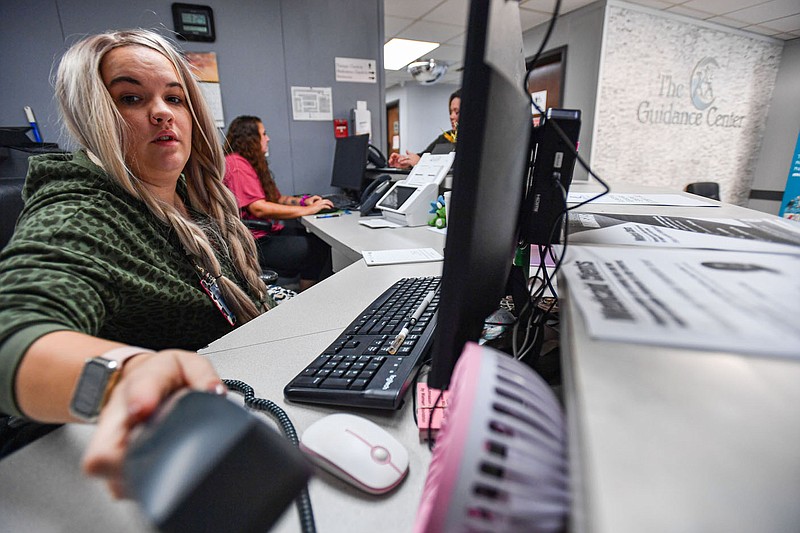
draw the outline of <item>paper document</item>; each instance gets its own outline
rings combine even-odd
[[[372,218],[363,218],[359,219],[358,223],[367,227],[374,228],[397,228],[402,226],[397,223],[390,221],[385,218],[381,217],[374,217]]]
[[[683,250],[679,253],[669,250],[612,247],[570,246],[566,251],[563,273],[569,288],[570,300],[584,316],[590,336],[602,340],[641,343],[704,350],[717,350],[748,354],[800,358],[800,328],[796,325],[800,312],[800,256],[706,250]]]
[[[575,244],[629,245],[636,246],[683,248],[695,248],[800,254],[800,226],[792,222],[776,218],[750,219],[724,219],[679,217],[673,216],[585,213],[571,213],[569,217],[569,242]]]
[[[694,198],[685,196],[678,194],[644,194],[622,193],[608,193],[592,201],[591,204],[639,205],[680,206],[705,207],[719,207],[719,204],[700,198]],[[590,193],[569,191],[567,202],[571,204],[575,204],[583,202],[595,197],[598,193]]]
[[[415,165],[404,182],[408,185],[421,186],[431,183],[441,184],[453,163],[455,156],[455,152],[451,152],[447,154],[438,154],[424,153],[421,157],[420,161]]]
[[[362,254],[367,265],[371,266],[376,265],[407,263],[427,262],[443,260],[443,256],[435,250],[431,248],[420,248],[416,249],[399,249],[387,250],[363,251]]]

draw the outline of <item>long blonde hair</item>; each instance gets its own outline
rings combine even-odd
[[[64,123],[70,134],[84,147],[97,157],[108,174],[130,195],[144,202],[154,216],[174,229],[190,259],[210,273],[218,282],[225,300],[241,325],[266,310],[266,287],[261,279],[255,244],[251,234],[240,221],[236,201],[221,179],[224,174],[224,156],[213,118],[187,62],[168,40],[153,31],[137,29],[104,33],[89,37],[73,45],[62,58],[57,74],[55,89]],[[184,170],[188,192],[188,201],[191,208],[208,216],[215,222],[220,238],[214,238],[224,254],[228,255],[237,273],[247,284],[252,294],[261,304],[257,305],[238,284],[224,276],[210,239],[199,225],[181,214],[176,207],[155,197],[125,163],[124,140],[128,134],[128,126],[117,109],[101,77],[100,66],[104,55],[113,49],[131,45],[145,46],[159,52],[171,62],[178,74],[192,119],[191,154]]]

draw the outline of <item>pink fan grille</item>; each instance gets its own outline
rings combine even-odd
[[[435,447],[414,529],[418,533],[475,531],[541,533],[564,531],[570,502],[566,453],[566,432],[563,411],[551,389],[532,369],[507,355],[490,348],[468,343],[458,361],[451,382],[450,402]]]

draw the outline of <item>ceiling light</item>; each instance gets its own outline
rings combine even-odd
[[[393,38],[384,45],[384,68],[387,70],[399,70],[416,59],[439,47],[439,43]]]

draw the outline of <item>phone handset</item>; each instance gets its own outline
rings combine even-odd
[[[367,158],[368,162],[373,164],[377,168],[384,168],[387,166],[387,162],[386,158],[380,150],[375,146],[370,143],[368,145]]]
[[[370,214],[378,202],[388,190],[391,185],[391,177],[387,174],[382,174],[375,178],[364,191],[361,197],[360,208],[360,212],[362,216],[366,216]]]

